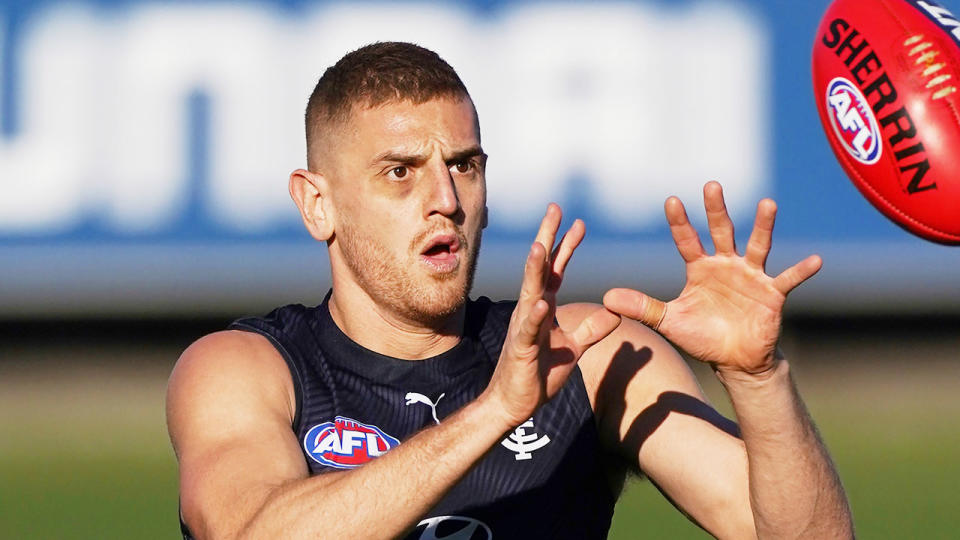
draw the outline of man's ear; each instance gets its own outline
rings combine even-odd
[[[304,169],[297,169],[290,174],[289,181],[289,190],[291,197],[299,209],[303,222],[310,233],[315,239],[325,242],[331,238],[334,232],[333,209],[330,198],[329,182],[322,174],[314,173]]]

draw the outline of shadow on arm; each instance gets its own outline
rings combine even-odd
[[[637,414],[624,436],[622,443],[625,447],[639,450],[646,441],[663,423],[672,412],[698,418],[735,437],[740,438],[739,428],[735,422],[724,417],[708,404],[696,397],[685,393],[674,391],[664,391],[658,395],[657,400]],[[653,359],[653,350],[649,347],[635,348],[631,343],[625,342],[619,348],[602,379],[597,394],[608,397],[601,415],[615,426],[621,425],[627,412],[626,393],[628,384]]]
[[[639,449],[652,434],[658,429],[671,413],[676,413],[694,417],[706,422],[734,437],[740,438],[739,428],[735,422],[724,417],[711,406],[697,398],[688,394],[672,391],[666,391],[659,395],[657,401],[646,408],[634,419],[624,438],[624,442],[629,447]]]

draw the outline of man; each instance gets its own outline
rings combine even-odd
[[[261,319],[240,320],[227,331],[208,335],[186,349],[170,378],[167,421],[179,461],[183,531],[198,538],[395,538],[589,538],[606,536],[616,497],[628,471],[642,471],[688,516],[716,537],[851,537],[852,523],[842,486],[790,379],[788,364],[776,349],[785,294],[818,271],[821,260],[811,256],[773,279],[764,272],[776,209],[772,200],[761,201],[745,256],[738,256],[719,184],[706,184],[703,196],[716,255],[706,255],[679,199],[668,199],[665,210],[676,244],[687,265],[687,284],[678,298],[666,304],[629,289],[610,290],[603,305],[555,305],[565,268],[585,232],[578,219],[554,247],[562,213],[550,204],[528,255],[517,304],[467,300],[486,215],[485,161],[474,104],[454,70],[433,52],[409,44],[380,42],[349,53],[322,76],[307,108],[308,169],[291,173],[289,190],[311,235],[328,244],[333,284],[327,299],[318,307],[286,306]],[[740,429],[710,409],[687,365],[663,337],[715,368],[733,403]]]

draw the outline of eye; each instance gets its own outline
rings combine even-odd
[[[387,175],[397,179],[401,179],[407,176],[408,170],[407,166],[397,166],[392,169]]]
[[[461,174],[469,172],[473,167],[473,163],[469,161],[460,161],[453,165],[457,172],[461,173]]]

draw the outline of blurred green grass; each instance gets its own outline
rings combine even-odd
[[[0,367],[0,505],[0,538],[174,538],[178,536],[176,464],[165,435],[162,394],[173,351],[158,351],[165,361],[102,365],[84,363],[50,366],[27,362]],[[858,534],[861,538],[956,538],[958,530],[960,422],[960,400],[954,396],[960,385],[960,369],[950,360],[910,364],[908,368],[894,362],[845,364],[820,363],[793,369],[809,406],[837,464],[853,506]],[[648,481],[633,480],[618,504],[610,538],[704,538],[709,537],[671,507]],[[730,412],[722,391],[708,371],[697,369],[708,395],[721,410]]]
[[[894,365],[854,365],[834,369],[822,367],[806,375],[799,369],[801,390],[836,465],[851,503],[858,537],[882,539],[957,539],[960,528],[960,497],[957,487],[960,476],[960,399],[954,396],[960,385],[960,373],[956,366],[936,363],[909,367]],[[618,503],[610,539],[649,538],[701,539],[710,537],[672,508],[649,482],[635,479]],[[728,415],[729,410],[718,386],[706,375],[701,378],[712,401]],[[905,378],[899,370],[910,371],[910,384],[897,384]]]

